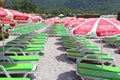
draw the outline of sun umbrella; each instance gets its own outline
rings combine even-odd
[[[2,29],[2,34],[3,35],[3,31],[4,27],[3,25],[6,24],[11,24],[12,23],[13,24],[20,23],[24,24],[22,23],[28,23],[29,19],[29,16],[24,14],[21,12],[14,10],[8,9],[0,8],[0,22]],[[4,41],[3,39],[3,55],[4,53]],[[4,36],[1,36],[3,37],[4,40],[4,38]]]
[[[87,21],[87,19],[83,18],[77,18],[76,21],[69,25],[74,28],[75,27],[76,27],[82,23]]]
[[[10,23],[10,19],[12,18],[12,14],[6,11],[8,10],[0,8],[0,24],[5,24]]]
[[[102,53],[102,42],[101,38],[104,37],[112,37],[118,35],[120,35],[120,22],[118,20],[106,18],[94,18],[96,19],[92,19],[76,27],[72,29],[72,33],[76,35],[83,35],[83,36],[87,35],[91,33],[94,34],[95,37],[99,37],[101,41],[101,55]],[[102,55],[101,56],[102,58]]]
[[[0,8],[0,24],[2,25],[0,25],[2,32],[2,38],[4,39],[3,32],[4,30],[3,31],[4,27],[3,29],[4,26],[1,24],[9,24],[11,20],[12,16],[12,14],[10,13],[5,9]],[[3,39],[3,53],[4,51],[4,41]]]
[[[27,15],[31,18],[32,22],[33,23],[42,22],[42,18],[39,16],[34,15],[36,14],[27,14],[26,12],[26,16]]]
[[[30,18],[29,16],[21,12],[14,10],[6,9],[12,14],[12,18],[16,23],[21,24],[25,24],[29,22]]]
[[[16,22],[17,23],[22,23],[22,24],[24,23],[28,23],[29,20],[29,16],[24,14],[24,13],[14,10],[8,9],[0,8],[0,21],[4,21],[4,19],[7,20],[5,19],[6,17],[8,21],[8,19]]]
[[[65,24],[70,21],[73,20],[77,19],[74,17],[65,17],[63,18],[62,19],[60,23],[63,24]]]
[[[94,36],[99,37],[106,37],[107,36],[108,37],[115,36],[120,34],[120,22],[118,20],[105,18],[96,18],[98,19],[93,19],[86,22],[72,29],[73,34],[74,34],[78,35],[76,34],[81,35],[87,35],[91,33],[95,34],[94,35]]]
[[[54,24],[59,23],[60,19],[59,17],[55,17],[53,18],[49,18],[44,20],[43,22],[47,23],[51,23]]]
[[[42,18],[39,16],[34,16],[34,22],[42,22]]]

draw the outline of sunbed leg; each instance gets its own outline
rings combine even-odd
[[[25,77],[23,78],[27,77],[28,73],[25,73],[23,77]]]
[[[80,78],[83,80],[85,80],[85,78],[83,77]]]
[[[76,63],[81,62],[83,60],[81,58],[77,58],[76,61]]]
[[[4,67],[0,65],[1,70],[3,71],[5,75],[9,78],[11,77],[7,72]]]
[[[36,78],[33,73],[28,73],[30,72],[26,73],[25,73],[23,77],[26,78],[28,75],[31,79],[35,79]]]
[[[114,61],[112,61],[112,64],[111,62],[110,66],[114,66]]]

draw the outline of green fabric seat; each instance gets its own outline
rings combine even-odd
[[[44,39],[40,40],[42,39],[32,39],[34,40],[29,40],[25,42],[22,43],[32,43],[30,44],[36,43],[40,43],[38,44],[45,43],[47,41]]]
[[[35,51],[34,52],[40,51],[44,48],[27,48],[22,51],[27,52]]]
[[[118,67],[109,66],[101,65],[92,64],[84,63],[77,63],[77,70],[80,75],[84,77],[88,77],[99,78],[105,79],[116,80],[120,80],[120,68]]]
[[[25,52],[37,52],[42,50],[44,48],[40,47],[34,47],[36,48],[32,47],[34,48],[30,47],[28,48],[20,48]],[[12,52],[22,52],[18,49],[14,49],[14,48],[11,50],[8,51]],[[5,47],[4,50],[5,51],[10,47]],[[0,52],[4,51],[2,50],[4,49],[0,48]]]
[[[99,52],[91,53],[93,52],[89,53],[89,52],[84,54],[80,53],[76,53],[70,52],[66,55],[73,57],[71,56],[76,57],[78,57],[82,55],[89,54],[97,55],[101,55],[101,52]],[[105,53],[104,51],[102,55],[107,55],[106,51]]]
[[[0,77],[0,80],[32,80],[29,78],[4,78]]]
[[[43,44],[47,41],[32,41],[29,43],[33,44],[37,43],[38,44]]]
[[[87,52],[84,54],[96,54],[101,55],[99,54],[106,55],[108,54],[106,52],[102,52],[102,53],[99,51],[95,51],[94,53],[92,52]],[[65,51],[67,51],[69,55],[69,53],[72,54],[76,53],[80,54],[80,50],[76,50],[68,49]]]
[[[7,43],[8,44],[15,44],[19,41],[18,40],[14,40]]]
[[[34,41],[39,42],[45,42],[47,40],[43,39],[32,39],[31,42],[36,42]]]
[[[73,49],[75,50],[69,49],[67,49],[66,52],[71,53],[80,53],[80,50],[77,50]]]
[[[31,44],[26,46],[29,48],[44,48],[46,46],[44,45],[35,44]]]
[[[41,41],[32,41],[31,44],[45,44],[45,42]]]
[[[42,50],[44,48],[24,48],[26,49],[23,48],[21,49],[25,52],[37,52]],[[9,51],[15,52],[19,52],[21,51],[17,49],[13,49]]]
[[[92,60],[96,59],[109,60],[113,60],[113,58],[107,55],[102,55],[102,58],[100,54],[99,57],[97,54],[96,56],[94,55],[92,56],[88,56],[87,59],[94,59]],[[86,54],[80,54],[74,53],[70,53],[68,54],[67,55],[67,56],[77,58],[82,58],[86,56]]]
[[[80,68],[78,67],[83,68],[84,68],[96,70],[100,70],[101,72],[101,70],[106,71],[115,72],[119,72],[120,74],[120,67],[107,66],[103,65],[92,64],[86,63],[77,63],[77,67]]]
[[[35,41],[31,42],[23,42],[20,44],[27,44],[25,45],[30,44],[37,44],[41,45],[42,43],[42,45],[46,43],[45,42]]]
[[[80,57],[84,57],[85,55],[86,54],[74,53],[70,53],[68,54],[67,55],[67,56],[72,57],[77,57],[75,58]]]
[[[106,55],[102,55],[102,58],[101,55],[98,56],[89,56],[86,58],[92,59],[96,59],[109,60],[115,60],[110,56]]]
[[[88,77],[99,78],[105,79],[116,80],[120,80],[120,73],[118,73],[106,71],[93,70],[89,69],[81,68],[79,68],[77,69],[79,74],[84,77]]]
[[[34,64],[32,63],[19,63],[15,64],[7,63],[3,63],[0,65],[4,66],[4,68],[8,71],[32,71],[33,67],[34,69]]]
[[[40,48],[44,48],[46,46],[43,44],[29,44],[25,46],[27,46],[27,47]],[[15,44],[7,44],[3,47],[10,47],[15,46],[13,45]],[[17,47],[21,46],[19,45],[15,45]]]
[[[41,58],[40,57],[39,55],[30,55],[26,56],[8,56],[10,57],[15,61],[37,61]]]
[[[89,47],[88,48],[88,49],[96,51],[100,51],[100,49],[99,48]]]
[[[84,47],[85,46],[81,46],[78,44],[74,45],[63,45],[67,48],[70,49],[74,48],[79,47],[80,49]],[[96,46],[92,45],[88,45],[90,46],[85,47],[91,50],[99,51],[100,49]]]

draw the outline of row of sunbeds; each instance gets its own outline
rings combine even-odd
[[[45,26],[47,24],[41,23],[36,23],[34,24],[30,24],[25,26],[25,25],[13,28],[14,29],[9,30],[9,33],[12,34],[27,34],[34,31],[39,29]]]
[[[34,75],[34,71],[37,69],[37,65],[33,62],[39,61],[37,60],[40,60],[41,54],[40,56],[39,52],[40,54],[45,47],[45,45],[48,35],[49,34],[41,34],[35,33],[33,34],[27,34],[21,35],[12,41],[9,42],[4,45],[4,47],[1,47],[0,50],[0,70],[1,68],[0,74],[4,74],[6,76],[2,76],[1,75],[0,80],[31,80],[31,78],[27,76],[31,75]]]
[[[101,52],[100,48],[99,48],[95,45],[90,42],[89,40],[84,37],[80,36],[64,36],[62,37],[63,45],[66,48],[67,56],[71,58],[75,58],[76,60],[76,67],[77,65],[76,73],[80,76],[81,76],[83,80],[87,77],[94,79],[100,79],[104,80],[102,79],[113,80],[120,80],[120,67],[116,67],[112,65],[114,65],[114,58],[110,56],[107,52],[103,52],[103,51]],[[89,63],[87,62],[86,64],[86,61],[89,61]],[[109,65],[107,64],[105,63],[109,63]]]
[[[50,35],[55,36],[59,36],[68,35],[68,33],[66,29],[64,27],[63,29],[63,24],[54,24],[51,31],[50,30]]]
[[[120,35],[113,37],[109,37],[103,38],[103,41],[107,44],[112,45],[114,47],[119,48],[120,46]]]

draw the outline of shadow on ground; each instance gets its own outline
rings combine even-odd
[[[55,45],[62,45],[62,42],[56,42]]]
[[[61,41],[61,38],[57,38],[56,40]]]
[[[100,41],[101,40],[97,40],[93,42],[100,44],[101,44],[104,49],[104,47],[107,48],[114,48],[114,46],[110,45]]]
[[[65,47],[58,47],[57,49],[61,51],[66,51]]]
[[[68,71],[70,72],[66,72],[59,75],[57,80],[83,80],[79,77],[81,76],[76,75],[76,72],[74,71]]]
[[[101,41],[100,40],[96,40],[93,42],[98,43],[102,44],[101,43]]]
[[[42,56],[46,53],[41,52],[38,54]]]
[[[114,50],[115,53],[118,54],[119,54],[118,49]]]
[[[103,49],[104,47],[107,48],[112,48],[112,49],[116,47],[113,46],[108,44],[104,44],[106,45],[103,45]]]
[[[74,64],[74,61],[71,61],[68,59],[66,54],[62,54],[56,57],[55,58],[59,61],[65,62],[69,64]]]

